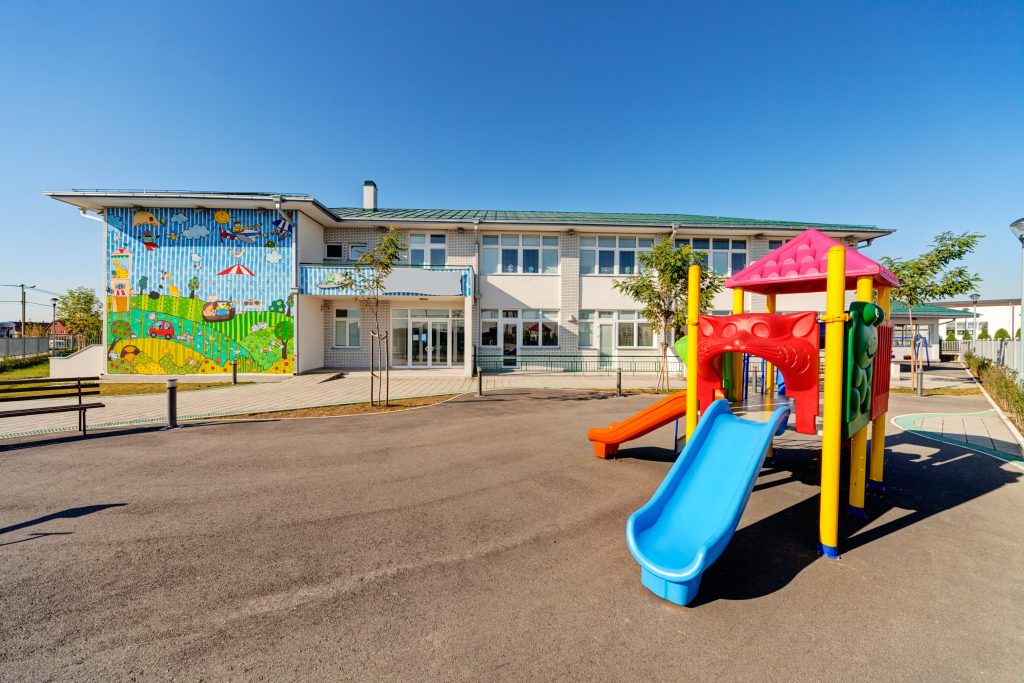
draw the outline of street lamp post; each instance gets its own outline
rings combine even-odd
[[[978,335],[977,303],[980,298],[980,294],[976,293],[972,293],[969,297],[973,303],[974,310],[973,319],[973,333],[971,339],[971,350],[973,354],[976,347],[976,342]]]
[[[51,353],[52,355],[53,349],[53,340],[56,317],[56,306],[59,300],[55,297],[51,299],[52,311],[51,320],[51,324],[49,334],[49,344]]]
[[[1020,319],[1018,325],[1018,330],[1023,330],[1022,325],[1024,325],[1024,217],[1010,224],[1011,231],[1021,244],[1022,248],[1022,257],[1021,276],[1022,278]],[[1019,380],[1024,373],[1024,331],[1022,331],[1018,352],[1019,352],[1017,370]]]

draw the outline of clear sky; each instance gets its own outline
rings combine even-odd
[[[39,193],[47,189],[114,188],[253,190],[311,193],[330,206],[358,206],[363,179],[375,179],[386,207],[672,212],[880,225],[900,232],[875,244],[867,254],[914,255],[937,231],[973,229],[989,235],[969,264],[985,276],[984,297],[1014,296],[1019,292],[1020,250],[1006,226],[1024,214],[1024,1],[751,2],[385,2],[44,2],[0,0],[0,284],[25,282],[56,291],[82,284],[101,287],[103,251],[99,225]],[[17,305],[0,303],[0,320],[19,317]],[[31,306],[30,317],[47,321],[50,307]],[[17,290],[0,287],[0,300],[17,298]]]

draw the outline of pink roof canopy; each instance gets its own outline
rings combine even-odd
[[[827,252],[833,246],[843,246],[846,251],[846,289],[855,289],[858,277],[871,276],[877,286],[897,286],[899,282],[895,275],[873,260],[814,229],[808,229],[729,278],[724,285],[729,288],[741,287],[747,291],[762,294],[780,294],[822,292],[826,291],[827,269]]]

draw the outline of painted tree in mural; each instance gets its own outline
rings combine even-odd
[[[294,323],[290,320],[282,320],[275,325],[274,330],[274,334],[281,343],[282,359],[286,359],[288,343],[294,336]]]
[[[687,245],[675,247],[670,238],[665,238],[648,253],[639,252],[637,272],[622,280],[613,280],[613,288],[643,305],[641,313],[649,322],[652,332],[662,334],[661,351],[661,363],[657,387],[669,389],[668,359],[669,331],[685,326],[688,271],[691,265],[705,265],[706,256]],[[724,279],[709,268],[702,267],[700,313],[706,313],[710,310],[714,297],[723,289]]]
[[[119,341],[130,338],[131,332],[131,326],[129,322],[125,320],[116,320],[111,324],[110,333],[111,342],[108,348],[108,353],[113,351],[116,344]]]
[[[906,306],[911,333],[913,337],[911,363],[911,374],[912,386],[916,388],[916,369],[919,362],[919,345],[916,340],[916,333],[912,310],[926,303],[958,296],[975,290],[981,281],[980,276],[961,265],[952,266],[972,252],[983,236],[979,233],[964,232],[957,234],[946,230],[935,237],[929,250],[916,257],[904,259],[883,256],[878,260],[888,269],[896,275],[901,283],[892,290],[892,299]]]
[[[189,279],[187,283],[186,283],[189,290],[189,298],[194,300],[196,291],[200,288],[200,281],[198,277],[194,276]]]
[[[286,300],[286,305],[287,309],[285,314],[290,317],[292,316],[292,307],[294,306],[295,298],[295,293],[290,293]]]
[[[373,329],[371,333],[370,384],[370,404],[379,404],[383,395],[383,405],[389,405],[389,375],[390,357],[387,332],[382,332],[380,324],[380,298],[385,289],[385,281],[401,258],[406,246],[401,232],[392,225],[388,231],[379,237],[373,247],[360,255],[358,262],[362,267],[358,279],[352,279],[351,287],[354,291],[356,300],[362,305],[370,309],[373,315]],[[378,373],[379,369],[385,373],[383,379]]]

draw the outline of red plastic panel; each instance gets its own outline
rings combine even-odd
[[[786,395],[794,401],[797,431],[806,434],[816,434],[816,418],[819,412],[819,331],[816,312],[805,312],[793,314],[742,314],[726,316],[701,316],[698,326],[698,398],[701,409],[706,409],[715,398],[715,391],[722,388],[721,355],[728,352],[743,352],[752,354],[771,362],[782,373],[786,386]]]
[[[890,377],[893,336],[893,324],[890,320],[877,327],[878,347],[873,363],[872,394],[870,417],[872,421],[888,410],[888,404],[890,388]]]

